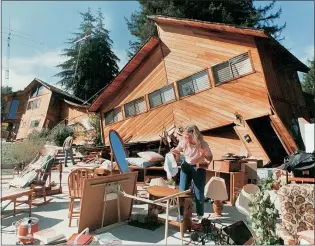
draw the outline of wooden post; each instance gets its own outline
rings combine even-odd
[[[166,212],[166,216],[165,231],[165,244],[167,245],[168,232],[168,228],[169,212],[169,207],[170,199],[167,200]]]
[[[102,217],[102,227],[104,227],[104,219],[106,206],[107,196],[107,185],[105,185],[104,198],[103,210]]]
[[[114,167],[113,162],[113,152],[111,147],[111,175],[113,175],[113,171]]]

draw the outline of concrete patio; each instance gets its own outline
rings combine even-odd
[[[64,234],[68,239],[72,234],[77,232],[77,220],[73,219],[72,227],[68,228],[68,207],[69,203],[67,181],[68,174],[72,168],[71,166],[63,170],[63,194],[52,196],[54,199],[48,204],[41,206],[32,208],[32,217],[35,217],[39,219],[39,226],[40,230],[52,228]],[[157,229],[153,231],[128,225],[123,225],[110,230],[108,231],[121,240],[123,244],[165,244],[164,235],[164,226],[161,226]],[[1,221],[1,245],[15,244],[17,240],[15,233],[15,229],[12,225],[13,222],[28,216],[26,212],[13,217],[9,217]],[[246,220],[244,216],[237,211],[235,207],[224,205],[223,216],[219,220],[224,224],[231,224],[234,222],[241,220]],[[181,244],[179,229],[171,226],[169,226],[169,231],[168,244]],[[144,204],[135,204],[133,207],[133,213],[139,213],[147,210],[148,205]],[[212,213],[212,204],[206,202],[205,207],[205,217]],[[5,210],[3,214],[12,212],[13,207],[11,203]],[[184,244],[190,242],[189,234],[185,234]],[[171,215],[175,220],[176,211],[172,211]],[[55,171],[53,180],[57,181],[57,173]],[[2,188],[6,188],[6,183],[2,184]],[[10,175],[6,175],[6,177],[10,177]],[[162,218],[165,215],[161,214]],[[215,244],[211,242],[208,244]]]

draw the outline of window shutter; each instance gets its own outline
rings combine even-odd
[[[163,103],[165,103],[175,100],[175,94],[174,89],[172,85],[168,85],[170,86],[166,86],[160,89],[161,96],[163,101]]]
[[[128,117],[132,116],[136,114],[134,103],[133,101],[128,103],[125,105],[125,113],[126,117]]]
[[[234,77],[238,77],[251,72],[253,71],[251,62],[248,54],[246,53],[231,59],[230,62],[233,74]]]
[[[194,94],[194,88],[193,83],[191,79],[191,77],[187,77],[189,78],[186,78],[178,82],[179,96],[182,97],[189,95]]]
[[[135,110],[136,114],[140,114],[141,113],[146,112],[146,104],[144,98],[140,98],[140,99],[135,100]]]
[[[150,94],[149,95],[149,99],[150,107],[153,108],[158,106],[162,104],[162,101],[161,94],[160,90],[154,92]]]
[[[192,76],[194,86],[195,90],[195,92],[197,92],[210,88],[210,84],[208,75],[206,71],[204,70]]]
[[[113,117],[114,119],[113,118],[114,122],[116,122],[121,121],[123,118],[122,114],[121,107],[119,107],[113,110]]]
[[[213,72],[216,84],[231,80],[233,77],[230,66],[228,60],[227,62],[221,63],[213,67]]]
[[[11,102],[10,109],[8,116],[8,119],[15,119],[19,104],[19,100],[15,100],[15,99]]]

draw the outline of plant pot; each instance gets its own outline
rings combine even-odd
[[[220,201],[216,200],[215,202],[214,200],[213,207],[214,215],[217,217],[221,217],[222,215],[223,208],[223,204],[222,201]]]

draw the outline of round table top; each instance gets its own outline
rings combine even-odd
[[[159,197],[160,198],[172,195],[174,195],[180,192],[180,190],[172,188],[170,188],[166,186],[151,186],[147,188],[147,192],[151,195],[155,197]],[[184,194],[179,197],[188,197],[188,194]]]

